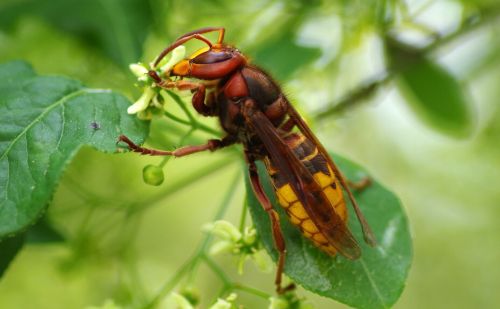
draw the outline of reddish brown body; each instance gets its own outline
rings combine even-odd
[[[249,168],[249,174],[255,195],[269,215],[276,247],[280,253],[276,281],[278,292],[282,292],[281,283],[285,254],[285,244],[281,231],[279,218],[262,188],[255,164],[255,160],[264,160],[281,204],[285,208],[293,223],[322,250],[330,254],[338,252],[352,260],[360,256],[360,250],[346,223],[347,215],[341,187],[346,191],[352,203],[363,229],[366,241],[372,245],[376,242],[351,193],[339,171],[324,149],[270,76],[259,68],[249,63],[245,56],[237,49],[223,43],[224,28],[204,28],[185,34],[161,53],[155,62],[156,67],[162,58],[176,47],[191,39],[203,41],[208,47],[197,52],[188,59],[183,60],[176,64],[166,76],[160,76],[154,71],[150,71],[150,75],[161,88],[193,91],[192,105],[201,115],[218,117],[221,125],[227,135],[219,140],[211,140],[205,145],[184,147],[174,151],[162,151],[143,148],[136,145],[123,135],[120,140],[126,142],[132,150],[146,154],[182,156],[201,151],[208,150],[212,151],[236,143],[243,144]],[[217,43],[213,44],[202,34],[218,30],[219,36]],[[201,81],[185,81],[184,77],[194,78]],[[170,79],[176,76],[181,78],[176,81]]]

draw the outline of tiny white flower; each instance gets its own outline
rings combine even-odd
[[[169,305],[166,307],[173,309],[194,309],[194,308],[188,300],[183,296],[175,292],[174,292],[170,294],[168,301]],[[172,308],[171,305],[172,305],[176,306]]]
[[[263,250],[259,250],[252,254],[251,256],[252,260],[261,271],[266,273],[271,272],[273,264],[272,261],[267,253]]]
[[[129,65],[130,72],[131,71],[136,77],[140,78],[143,77],[148,73],[148,69],[141,63],[133,63]]]
[[[142,95],[133,105],[129,106],[127,110],[128,114],[135,114],[146,109],[149,105],[150,102],[156,94],[156,92],[153,88],[149,87],[147,87]]]
[[[233,243],[229,241],[219,241],[212,245],[209,251],[210,256],[211,255],[215,255],[223,253],[228,253],[232,252],[233,247]]]
[[[268,309],[287,309],[291,308],[304,309],[314,309],[312,304],[306,302],[305,298],[300,298],[293,292],[289,293],[291,292],[275,297],[274,296],[269,298],[270,303]]]
[[[212,309],[231,309],[232,304],[223,299],[218,299],[216,303],[209,308]]]
[[[233,308],[233,304],[232,303],[236,300],[237,296],[235,293],[231,293],[226,299],[221,299],[219,298],[215,304],[208,308],[211,309],[229,309]]]
[[[271,309],[287,309],[289,308],[289,304],[287,300],[277,297],[271,297],[270,300],[270,304],[268,308]]]
[[[242,239],[244,243],[250,245],[255,243],[257,234],[255,229],[251,227],[245,227],[244,233],[243,234]]]
[[[225,240],[230,240],[228,241],[236,242],[242,238],[242,236],[239,230],[233,225],[230,222],[222,220],[219,220],[211,224],[206,225],[204,228],[205,231],[208,231],[213,234]]]
[[[160,74],[162,74],[166,72],[169,72],[173,67],[174,66],[182,60],[183,60],[186,54],[186,50],[185,46],[181,45],[172,50],[170,59],[165,64],[160,67]],[[161,61],[160,64],[161,66]]]
[[[241,254],[239,257],[237,265],[237,270],[239,275],[241,275],[243,274],[243,270],[244,266],[245,263],[248,258],[248,255],[246,254]]]
[[[251,227],[246,227],[242,234],[232,223],[222,220],[203,226],[203,230],[211,233],[217,236],[220,240],[214,243],[209,250],[209,254],[213,255],[221,253],[230,253],[237,257],[237,265],[238,273],[242,275],[244,264],[250,258],[262,272],[267,272],[271,271],[273,263],[268,255],[262,248],[257,236],[257,232],[255,228]]]

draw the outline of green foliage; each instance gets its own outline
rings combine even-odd
[[[39,76],[20,62],[0,65],[0,188],[0,235],[18,233],[0,240],[0,277],[24,243],[29,245],[0,284],[0,307],[73,308],[99,304],[103,307],[152,308],[176,291],[205,308],[232,292],[243,292],[236,302],[250,308],[265,308],[271,303],[280,308],[303,300],[320,308],[333,308],[336,303],[298,288],[297,295],[271,298],[273,277],[247,271],[256,265],[245,265],[245,277],[235,275],[226,260],[210,256],[211,236],[206,234],[190,259],[184,259],[207,219],[237,221],[233,215],[241,211],[240,233],[246,232],[246,208],[239,209],[243,195],[238,186],[244,177],[227,177],[241,151],[238,147],[169,161],[135,154],[111,156],[80,146],[89,145],[110,152],[115,151],[117,116],[122,116],[122,128],[134,142],[141,143],[148,128],[125,113],[129,102],[116,93],[85,89],[75,78],[93,87],[118,89],[129,96],[134,90],[126,64],[141,60],[146,63],[176,37],[193,29],[209,26],[226,26],[226,41],[237,46],[255,64],[264,67],[282,86],[298,109],[319,128],[338,131],[322,142],[357,158],[403,199],[412,219],[417,254],[405,293],[397,305],[406,308],[439,307],[492,307],[499,302],[494,290],[500,277],[497,265],[499,225],[497,178],[500,112],[497,106],[500,41],[496,35],[500,8],[495,0],[405,1],[288,1],[244,0],[240,1],[40,0],[4,0],[0,5],[0,62],[15,59],[28,59],[38,72],[64,74],[72,78]],[[380,246],[374,249],[364,246],[355,216],[351,213],[350,226],[363,249],[362,259],[355,261],[325,256],[300,235],[281,212],[288,245],[287,274],[304,288],[359,308],[392,307],[404,287],[412,253],[407,220],[396,198],[377,183],[357,196],[367,218],[377,234]],[[165,93],[164,118],[154,120],[147,146],[168,150],[222,136],[216,119],[204,120],[189,105],[190,93]],[[254,199],[250,209],[267,248],[275,258],[267,218]],[[56,151],[53,137],[63,109],[79,113],[65,128],[64,148]],[[161,166],[168,176],[159,187],[142,183],[141,169],[147,165]],[[347,160],[337,159],[352,180],[367,174]],[[395,104],[409,104],[411,114],[390,113]],[[414,115],[430,126],[427,131],[405,119]],[[5,157],[2,153],[18,133],[26,131]],[[55,104],[59,98],[66,101],[45,114],[43,104]],[[396,84],[403,98],[384,95],[393,91]],[[436,139],[442,133],[464,140]],[[153,169],[153,182],[160,183],[159,170]],[[450,23],[447,19],[457,7],[460,12]],[[227,192],[217,211],[211,207]],[[190,50],[204,44],[198,41],[187,44]],[[93,115],[110,116],[94,122]],[[201,293],[185,292],[191,285]],[[440,4],[452,9],[445,15]],[[7,194],[16,201],[1,200]],[[358,104],[363,102],[371,104],[366,109]],[[399,39],[388,43],[387,36]],[[60,294],[61,284],[68,293]],[[480,264],[487,272],[477,271]]]
[[[142,47],[151,24],[152,14],[148,2],[139,0],[88,0],[84,1],[74,0],[25,0],[21,1],[12,1],[8,4],[0,6],[0,27],[13,27],[18,19],[27,15],[38,16],[61,29],[79,37],[91,46],[96,46],[117,63],[124,67],[140,58],[142,51]]]
[[[34,225],[30,227],[26,233],[26,242],[29,243],[44,244],[55,243],[59,243],[65,241],[64,236],[51,225],[46,216],[45,216]]]
[[[392,67],[400,68],[399,79],[400,88],[405,96],[406,100],[417,114],[431,126],[448,134],[460,137],[468,136],[472,128],[472,119],[470,102],[465,95],[463,85],[460,84],[454,76],[434,61],[430,59],[416,50],[410,50],[389,41],[387,45]]]
[[[6,238],[0,241],[0,278],[2,277],[9,265],[23,245],[24,241],[24,234],[20,234],[13,237]]]
[[[412,245],[407,218],[397,197],[378,183],[374,181],[370,186],[359,193],[354,194],[363,212],[367,218],[378,240],[377,248],[371,248],[362,242],[362,234],[354,213],[350,211],[350,219],[349,226],[360,243],[363,251],[360,260],[353,261],[340,257],[333,258],[322,252],[308,240],[300,234],[299,230],[288,221],[285,213],[274,198],[272,199],[274,207],[280,214],[287,250],[285,273],[297,283],[305,288],[323,296],[335,299],[356,308],[387,308],[392,306],[398,299],[404,288],[412,258]],[[276,261],[277,256],[272,237],[271,227],[268,216],[253,194],[249,193],[247,197],[249,208],[254,222],[267,250]],[[337,164],[349,180],[356,180],[364,177],[368,174],[361,168],[348,160],[339,157],[335,157]],[[268,177],[261,177],[267,196],[275,196]],[[259,169],[261,175],[266,175],[265,168],[261,165]],[[247,180],[247,192],[253,192],[251,186]]]
[[[127,99],[111,91],[89,89],[82,86],[79,82],[61,77],[39,76],[24,62],[10,62],[0,66],[0,121],[1,125],[0,138],[0,190],[1,194],[0,211],[0,237],[20,232],[39,218],[50,201],[64,168],[82,145],[89,145],[101,151],[115,152],[117,138],[122,132],[137,140],[143,140],[148,130],[148,125],[126,114],[126,109],[130,103]]]
[[[320,52],[318,49],[301,47],[295,43],[294,32],[290,31],[281,33],[262,48],[257,51],[255,57],[255,62],[267,69],[272,69],[274,73],[275,71],[277,80],[282,80],[289,79],[292,73],[316,59],[320,56]],[[287,58],[282,56],[287,53]]]

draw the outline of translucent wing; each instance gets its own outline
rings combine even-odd
[[[253,129],[263,144],[276,167],[285,178],[292,188],[308,215],[321,232],[324,234],[328,241],[339,253],[348,258],[355,259],[360,256],[360,249],[355,239],[342,219],[332,206],[319,185],[305,165],[299,160],[290,148],[283,140],[276,129],[266,116],[260,110],[253,110],[245,114],[246,121]]]

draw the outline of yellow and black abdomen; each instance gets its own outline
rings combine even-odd
[[[299,133],[293,133],[284,138],[286,143],[297,157],[306,167],[321,187],[330,204],[330,208],[325,208],[336,212],[344,222],[347,220],[347,213],[342,191],[340,185],[326,159],[318,150],[315,144]],[[270,160],[266,159],[265,161],[267,169],[270,175],[279,203],[286,211],[291,222],[299,228],[304,236],[310,239],[315,245],[328,254],[333,255],[336,253],[336,249],[330,244],[325,236],[311,219],[291,186],[274,166]]]

